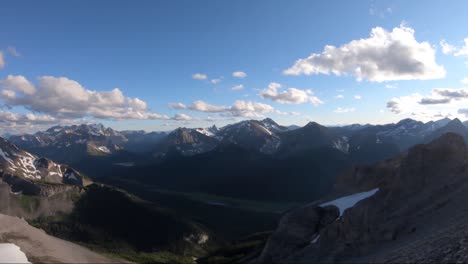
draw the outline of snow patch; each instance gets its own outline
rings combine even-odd
[[[3,243],[5,244],[0,244],[0,263],[30,263],[27,258],[24,252],[22,252],[20,248],[17,245],[9,243]]]
[[[375,189],[365,192],[358,193],[340,198],[329,202],[318,205],[321,207],[325,207],[331,205],[333,205],[339,208],[340,213],[340,217],[343,215],[344,211],[350,208],[351,208],[359,202],[363,200],[372,196],[379,191],[379,188],[375,188]]]
[[[111,152],[107,147],[103,146],[100,146],[96,148],[102,152],[107,153],[111,153]]]
[[[315,238],[310,242],[313,244],[317,242],[320,237],[320,234],[316,235]]]

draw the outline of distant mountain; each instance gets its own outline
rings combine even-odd
[[[156,144],[160,142],[169,134],[165,132],[146,132],[142,130],[134,131],[128,130],[130,131],[120,131],[120,133],[126,137],[127,141],[121,144],[126,151],[140,153],[151,152],[155,148]]]
[[[429,142],[449,132],[455,133],[463,137],[466,142],[468,142],[468,128],[458,119],[454,119],[441,126],[440,126],[436,129],[430,134],[425,137],[425,142]]]
[[[339,175],[332,193],[322,199],[289,212],[282,218],[277,229],[268,241],[258,262],[263,263],[331,263],[342,262],[365,263],[424,263],[443,259],[446,263],[463,262],[468,250],[459,244],[466,235],[468,214],[463,209],[468,201],[468,182],[466,178],[468,171],[468,148],[462,136],[452,133],[447,133],[425,145],[418,145],[412,148],[406,153],[400,154],[391,159],[369,166],[355,166]],[[458,128],[458,121],[452,121],[447,124],[453,123],[453,127]]]
[[[54,159],[62,162],[71,163],[79,160],[89,155],[94,156],[106,156],[118,152],[123,149],[122,145],[128,140],[124,135],[110,128],[106,128],[100,124],[93,124],[89,125],[83,124],[82,125],[64,126],[55,126],[43,132],[38,132],[32,135],[11,136],[9,140],[20,147],[36,154]]]
[[[34,195],[43,195],[47,196],[55,194],[54,188],[49,188],[48,184],[64,184],[69,185],[84,186],[91,183],[78,172],[67,165],[58,164],[46,158],[39,157],[21,149],[0,137],[0,176],[2,181],[10,185],[13,192],[19,192]]]
[[[281,136],[281,143],[279,147],[281,153],[296,153],[312,149],[325,148],[333,148],[347,154],[349,149],[349,145],[346,137],[341,136],[330,129],[315,122],[309,122],[306,126],[290,131],[284,132]]]
[[[221,144],[233,144],[245,149],[267,154],[272,154],[277,151],[281,142],[280,134],[289,130],[287,128],[279,125],[271,119],[268,118],[260,121],[252,120],[244,121],[223,127],[219,131],[216,136],[221,139]]]
[[[213,133],[208,130],[200,129],[178,128],[170,133],[158,143],[154,148],[153,152],[156,157],[164,157],[168,154],[177,154],[185,156],[192,156],[198,154],[204,153],[212,150],[218,145],[219,141],[215,138]]]

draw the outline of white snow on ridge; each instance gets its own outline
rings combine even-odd
[[[9,243],[3,243],[5,244],[0,244],[0,263],[30,263],[27,258],[26,256],[17,245]]]
[[[197,128],[196,131],[197,132],[205,135],[210,137],[214,137],[215,136],[214,133],[213,133],[210,131],[206,129],[202,128]]]
[[[100,150],[102,152],[107,153],[111,153],[111,152],[107,147],[103,146],[99,146],[98,148],[97,146],[98,150]]]
[[[346,209],[351,208],[360,201],[370,197],[372,196],[379,191],[379,187],[374,189],[366,192],[357,193],[352,195],[342,197],[332,201],[318,205],[321,207],[325,207],[331,205],[333,205],[339,208],[340,213],[340,217],[341,217]]]

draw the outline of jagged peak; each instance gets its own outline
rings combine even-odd
[[[314,121],[312,121],[308,123],[303,127],[312,127],[310,128],[315,127],[324,127],[318,123]]]
[[[396,124],[399,125],[410,124],[419,123],[423,123],[421,122],[410,118],[406,118],[401,120]]]

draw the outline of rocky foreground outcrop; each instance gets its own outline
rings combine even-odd
[[[278,228],[269,240],[258,261],[264,263],[305,263],[328,262],[431,262],[428,252],[441,257],[437,260],[448,262],[461,259],[458,255],[462,256],[466,252],[468,237],[468,221],[459,221],[468,218],[468,150],[462,137],[456,134],[448,133],[426,145],[417,145],[407,152],[396,157],[371,166],[353,168],[339,176],[333,192],[329,197],[288,213],[281,220]],[[347,204],[348,208],[337,215],[337,210],[343,209],[342,199],[324,208],[324,203],[345,196],[365,192],[372,189],[376,191],[353,204]],[[436,247],[437,243],[446,247]]]
[[[29,261],[33,263],[122,263],[122,260],[118,260],[95,253],[79,245],[50,236],[43,231],[31,226],[24,220],[18,218],[0,214],[0,243],[12,243],[20,247],[21,251],[25,253]]]

